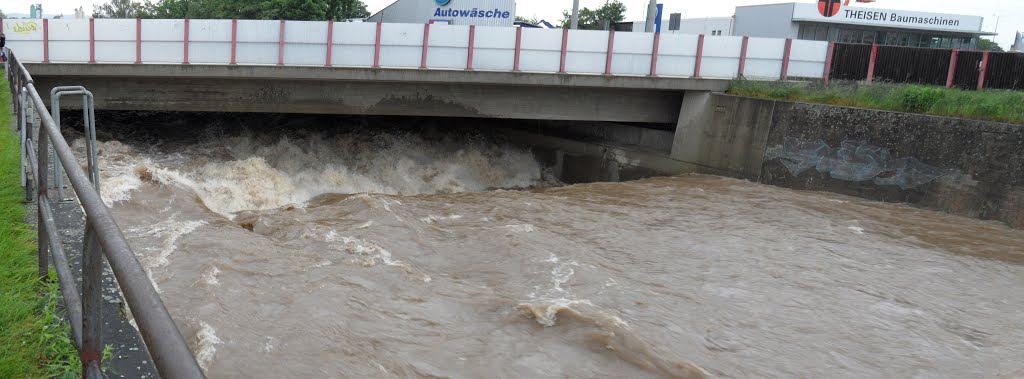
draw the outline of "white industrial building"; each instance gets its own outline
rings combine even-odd
[[[398,0],[365,20],[371,22],[402,23],[433,23],[461,25],[513,26],[515,18],[515,0]]]

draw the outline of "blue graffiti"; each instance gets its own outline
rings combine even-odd
[[[846,140],[837,148],[833,148],[821,140],[813,141],[787,137],[783,145],[770,148],[766,153],[766,159],[778,159],[794,177],[812,168],[835,179],[858,182],[871,180],[878,185],[894,185],[906,190],[926,184],[944,176],[958,174],[959,170],[942,169],[924,163],[913,157],[893,158],[888,149],[871,145],[863,141]]]

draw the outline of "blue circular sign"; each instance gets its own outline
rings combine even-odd
[[[449,4],[451,0],[434,0],[437,5],[440,6],[444,6]]]

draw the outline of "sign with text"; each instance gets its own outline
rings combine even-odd
[[[795,4],[793,17],[793,21],[808,21],[903,28],[953,31],[964,32],[980,32],[984,17],[897,10],[891,10],[857,7],[842,7],[836,6],[827,10],[836,10],[833,16],[827,17],[822,14],[821,6],[831,4],[826,0],[817,4]]]

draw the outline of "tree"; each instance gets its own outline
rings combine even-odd
[[[530,18],[530,19],[520,16],[515,16],[515,21],[528,23],[529,24],[533,25],[537,25],[541,22],[536,18]]]
[[[6,19],[7,17],[5,13],[1,10],[0,11],[0,19]]]
[[[624,21],[625,17],[626,7],[620,0],[606,0],[605,4],[594,10],[585,7],[579,10],[579,28],[586,30],[603,30],[605,25],[605,21],[609,21],[612,23]],[[562,27],[567,29],[571,24],[571,10],[563,11]]]
[[[63,14],[59,14],[59,15],[53,17],[53,19],[63,19]]]
[[[997,43],[991,40],[980,39],[979,42],[978,47],[980,50],[998,52],[1004,52],[1004,49],[1000,47]]]
[[[129,18],[146,17],[150,12],[152,5],[150,2],[142,3],[138,1],[124,0],[111,0],[103,5],[94,5],[93,18]]]

